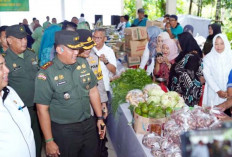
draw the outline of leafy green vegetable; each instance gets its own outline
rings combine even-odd
[[[118,109],[119,105],[125,102],[125,98],[128,92],[129,91],[135,89],[141,89],[147,84],[153,83],[151,77],[147,75],[146,71],[142,69],[129,69],[122,73],[121,77],[116,80],[115,79],[112,83],[111,81],[111,85],[113,92],[112,108],[114,113],[116,113],[117,109]]]

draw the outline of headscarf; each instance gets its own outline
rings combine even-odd
[[[166,32],[162,32],[157,36],[160,37],[162,38],[162,40],[170,39],[170,35]]]
[[[60,31],[61,29],[61,27],[57,25],[52,25],[54,26],[51,26],[45,30],[41,41],[41,45],[40,47],[39,54],[40,66],[44,65],[46,63],[51,60],[50,57],[53,46],[55,42],[55,32]]]
[[[219,33],[221,34],[217,34],[213,39],[213,46],[211,50],[211,53],[217,53],[216,49],[215,48],[215,43],[217,38],[220,37],[221,37],[222,41],[223,40],[225,47],[224,51],[220,54],[226,53],[224,54],[227,54],[232,55],[231,45],[230,44],[228,39],[226,35]]]
[[[164,39],[162,46],[165,44],[166,45],[169,47],[170,53],[167,57],[169,61],[171,61],[177,57],[179,55],[178,50],[176,43],[173,39],[166,39],[165,41]]]
[[[221,25],[220,25],[216,23],[212,24],[211,23],[208,27],[212,26],[211,27],[213,31],[213,34],[208,36],[207,39],[212,40],[215,36],[216,35],[220,33],[221,33]]]
[[[148,27],[147,30],[148,35],[150,39],[148,43],[149,55],[149,59],[147,64],[150,65],[152,61],[152,58],[156,56],[156,52],[157,40],[158,35],[163,31],[159,28],[155,26],[150,26],[152,27]]]
[[[192,34],[193,34],[194,29],[192,25],[186,25],[184,28],[183,32],[188,32]]]
[[[175,61],[178,62],[182,60],[186,54],[191,53],[189,52],[197,51],[197,53],[202,59],[203,55],[202,57],[202,52],[199,46],[196,41],[193,37],[189,32],[185,32],[183,33],[178,35],[178,40],[181,48],[181,52],[180,53],[176,59]]]

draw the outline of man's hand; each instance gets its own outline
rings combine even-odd
[[[104,122],[102,121],[104,120],[98,120],[97,122],[98,132],[99,130],[100,139],[104,139],[106,131],[106,127]],[[105,129],[101,130],[101,124],[103,126],[104,124],[104,128]]]
[[[46,143],[46,152],[47,156],[58,157],[60,155],[59,148],[55,142],[53,141]]]
[[[229,108],[226,103],[226,102],[223,103],[216,106],[218,108],[222,111],[224,112],[225,110]]]
[[[217,92],[218,96],[221,98],[227,98],[227,92],[225,92],[221,90]]]
[[[226,115],[222,116],[217,116],[218,119],[222,121],[232,121],[232,118]]]
[[[102,55],[101,53],[100,57],[99,57],[102,62],[107,63],[108,61],[103,53]]]

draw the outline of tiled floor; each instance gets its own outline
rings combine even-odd
[[[109,153],[108,157],[117,157],[117,156],[114,149],[111,141],[108,134],[105,136],[107,136],[108,142],[107,141],[106,145],[108,148],[108,155]],[[43,148],[42,150],[41,157],[46,157],[45,153],[45,149]]]

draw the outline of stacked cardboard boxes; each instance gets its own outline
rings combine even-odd
[[[160,21],[155,20],[153,21],[149,21],[149,19],[146,23],[146,27],[155,26],[159,27],[160,29],[164,29],[164,23]]]
[[[131,28],[127,28],[124,30],[125,36],[125,49],[127,53],[128,68],[129,67],[135,67],[140,65],[140,59],[143,54],[144,51],[147,43],[147,32],[146,27],[129,27]]]

